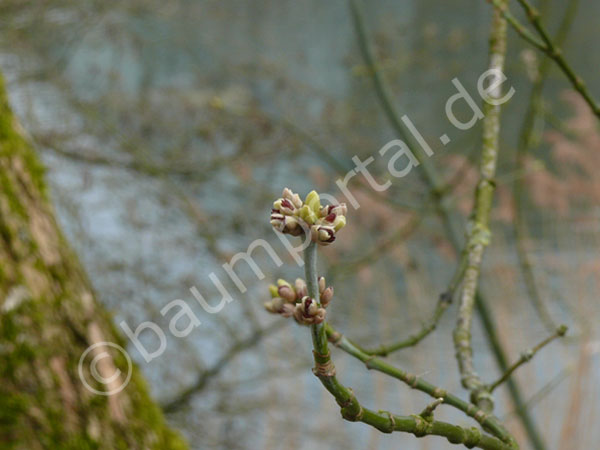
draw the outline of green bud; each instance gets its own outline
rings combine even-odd
[[[272,284],[268,286],[269,292],[272,298],[278,297],[279,295],[277,286],[276,286]]]
[[[319,194],[315,191],[313,189],[307,196],[305,201],[306,205],[308,205],[315,215],[316,216],[318,217],[321,207]]]
[[[290,283],[283,279],[278,279],[277,281],[277,285],[278,287],[285,286],[292,288],[292,285]]]
[[[338,215],[333,223],[334,229],[336,232],[343,228],[346,224],[346,218],[347,217],[340,215],[339,216]]]
[[[307,224],[312,225],[316,222],[317,218],[317,216],[315,213],[308,204],[305,204],[299,211],[299,215]]]

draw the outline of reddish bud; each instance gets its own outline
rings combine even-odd
[[[329,286],[321,293],[320,298],[321,303],[325,308],[333,298],[334,291],[333,287]]]
[[[296,298],[296,294],[293,289],[289,286],[279,286],[278,291],[279,296],[288,302],[293,303],[295,303]]]

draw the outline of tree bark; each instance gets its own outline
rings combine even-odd
[[[176,449],[187,448],[182,438],[168,427],[160,409],[150,396],[139,370],[133,365],[130,380],[123,390],[111,395],[100,395],[87,388],[80,378],[79,360],[84,350],[97,343],[90,356],[99,356],[95,374],[108,379],[120,369],[120,375],[105,385],[97,382],[90,367],[82,366],[81,372],[92,388],[104,393],[126,381],[130,369],[125,355],[101,342],[112,342],[125,345],[112,324],[111,317],[96,300],[91,286],[77,258],[69,247],[57,224],[44,181],[44,170],[9,106],[3,82],[0,76],[0,447],[22,449],[55,448],[93,449],[144,448]]]

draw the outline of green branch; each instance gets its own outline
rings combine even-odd
[[[429,435],[444,436],[451,444],[463,444],[469,448],[476,447],[484,449],[495,450],[517,448],[509,436],[504,440],[482,434],[477,428],[466,428],[439,421],[429,420],[417,415],[407,416],[401,416],[383,411],[376,412],[363,407],[356,398],[352,390],[344,386],[337,380],[335,367],[331,359],[329,351],[326,330],[329,325],[325,323],[311,325],[311,332],[313,340],[313,350],[315,365],[313,371],[323,385],[334,397],[341,409],[341,414],[344,419],[355,422],[359,421],[367,424],[383,432],[390,433],[394,431],[399,431],[411,433],[418,437]],[[305,251],[305,272],[309,296],[315,299],[319,298],[317,271],[317,246],[313,241]],[[485,424],[490,420],[490,416],[471,410],[470,412]],[[502,432],[502,428],[497,428],[492,420],[491,429]],[[445,396],[445,392],[439,390],[437,398]]]
[[[555,332],[539,343],[534,347],[522,353],[520,358],[513,364],[509,368],[503,375],[487,387],[490,393],[491,392],[507,380],[513,373],[517,369],[527,362],[531,361],[535,354],[555,339],[564,336],[567,332],[567,325],[562,325],[557,328]]]
[[[503,16],[519,35],[553,60],[565,75],[573,87],[582,97],[589,106],[595,115],[600,119],[600,105],[591,94],[582,78],[576,74],[574,70],[564,57],[561,49],[551,38],[544,25],[542,24],[539,11],[526,0],[518,0],[524,10],[529,21],[539,35],[541,40],[532,35],[527,29],[514,18],[503,0],[491,0],[496,9],[500,11]]]
[[[515,240],[518,260],[528,296],[534,308],[544,325],[549,331],[556,329],[556,325],[540,295],[535,279],[532,266],[525,243],[527,234],[524,217],[524,188],[523,177],[520,175],[515,178],[513,185],[514,218]],[[515,170],[518,174],[524,174],[526,170],[526,158],[528,153],[536,147],[539,139],[535,134],[535,124],[539,116],[543,114],[542,96],[544,85],[548,75],[552,60],[546,58],[541,63],[538,68],[529,99],[529,105],[520,132],[516,155]],[[558,45],[562,45],[565,40],[576,13],[578,5],[578,0],[571,0],[568,5],[561,24],[554,40]]]
[[[488,411],[493,410],[493,400],[485,385],[474,370],[471,337],[472,320],[482,260],[485,248],[489,243],[491,234],[489,228],[490,217],[495,187],[494,181],[499,149],[500,115],[500,105],[494,105],[489,100],[484,102],[483,134],[482,153],[480,167],[480,179],[475,192],[475,201],[464,251],[467,261],[463,279],[457,323],[453,334],[455,349],[463,386],[470,391],[474,402]],[[499,10],[494,10],[490,34],[490,47],[489,70],[503,71],[506,49],[506,22]],[[500,98],[500,85],[489,92],[492,100]]]
[[[420,152],[414,151],[415,147],[414,142],[406,132],[392,103],[386,89],[377,88],[377,84],[385,86],[384,80],[379,75],[370,50],[361,12],[355,0],[350,0],[350,8],[360,49],[364,60],[369,67],[378,98],[392,127],[399,135],[403,137],[419,161],[423,170],[419,172],[428,185],[432,194],[441,193],[444,189],[444,184],[433,165],[428,158],[423,158]],[[495,358],[501,370],[505,371],[508,367],[506,356],[501,344],[487,304],[482,295],[478,291],[476,305],[477,311],[484,325],[484,331],[492,349]],[[462,232],[445,198],[439,195],[432,195],[436,210],[447,232],[449,240],[457,252],[461,250],[460,243]],[[519,389],[514,380],[509,379],[507,383],[513,401],[519,413],[520,419],[534,447],[539,450],[544,448],[541,438],[527,410],[521,407],[524,403]]]
[[[567,326],[562,325],[557,328],[556,332],[545,339],[532,348],[522,353],[521,357],[509,367],[507,371],[497,380],[489,385],[488,389],[490,393],[497,387],[508,379],[519,367],[532,359],[536,353],[555,339],[559,337],[563,337],[567,331]]]
[[[327,335],[330,341],[337,347],[364,363],[368,369],[378,371],[401,381],[413,389],[426,393],[435,399],[443,398],[445,403],[461,411],[467,415],[475,419],[484,429],[503,441],[505,444],[516,448],[517,446],[514,440],[510,434],[496,417],[487,413],[473,404],[465,401],[441,388],[436,386],[417,376],[406,372],[388,363],[381,359],[377,358],[362,351],[343,335],[335,330],[330,324],[326,324]]]
[[[560,371],[558,374],[545,384],[528,399],[522,407],[526,409],[534,407],[536,405],[553,391],[558,385],[572,374],[574,370],[573,366],[568,366]],[[513,410],[503,415],[503,421],[518,413],[518,410]]]
[[[319,291],[317,269],[317,245],[315,242],[311,242],[305,251],[305,274],[309,297],[318,302],[320,297]],[[311,325],[312,336],[316,363],[319,356],[328,356],[328,347],[324,324],[320,323]]]
[[[547,49],[543,41],[538,38],[521,23],[516,18],[510,11],[506,0],[490,0],[496,9],[499,10],[504,18],[522,38],[542,52],[546,52]]]
[[[443,314],[447,309],[450,304],[448,296],[442,294],[438,301],[432,316],[427,322],[423,324],[420,330],[414,334],[406,338],[391,344],[381,346],[373,349],[367,349],[353,342],[351,344],[367,355],[378,356],[387,356],[392,353],[405,348],[415,346],[436,329],[437,325]]]

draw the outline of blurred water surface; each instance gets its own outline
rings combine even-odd
[[[61,222],[83,261],[104,305],[132,326],[153,319],[168,334],[168,321],[159,314],[161,308],[176,297],[194,303],[189,288],[195,286],[215,303],[217,293],[207,276],[213,270],[225,280],[220,266],[259,237],[268,239],[284,258],[285,251],[268,226],[269,205],[284,185],[306,194],[313,186],[335,194],[336,171],[289,126],[298,127],[322,144],[345,168],[355,154],[364,159],[395,137],[380,110],[357,47],[345,1],[187,1],[71,2],[56,0],[41,3],[4,0],[0,6],[0,66],[9,83],[11,100],[43,156]],[[307,330],[290,324],[237,355],[192,398],[188,408],[170,416],[173,424],[184,431],[193,448],[447,448],[442,439],[380,434],[361,424],[342,422],[335,404],[310,373],[310,341]],[[554,344],[516,374],[549,448],[594,448],[598,438],[599,338],[596,327],[600,274],[597,196],[559,210],[551,200],[531,201],[528,211],[529,246],[540,291],[555,319],[568,323],[577,339],[567,344]],[[479,126],[464,133],[452,128],[444,113],[444,103],[455,91],[451,81],[456,76],[475,97],[476,81],[486,66],[490,5],[485,1],[381,1],[366,4],[366,19],[382,73],[390,83],[398,109],[409,116],[436,149],[434,162],[446,176],[452,174],[459,158],[474,160],[480,137]],[[337,327],[373,345],[418,330],[453,272],[454,256],[434,215],[429,212],[417,233],[356,272],[336,276],[337,297],[329,313]],[[281,276],[293,279],[303,272],[289,257],[279,269],[263,253],[257,259],[268,277],[260,282],[250,270],[241,270],[248,289],[216,316],[194,307],[203,324],[184,340],[170,336],[166,354],[146,365],[133,346],[129,349],[149,379],[154,395],[165,403],[221,359],[235,343],[275,320],[262,311],[267,283]],[[483,287],[496,317],[501,339],[512,359],[547,335],[529,302],[517,267],[511,223],[500,213],[494,217],[494,238],[485,260]],[[361,208],[348,214],[352,226],[341,234],[339,248],[322,251],[322,270],[327,276],[332,266],[364,254],[405,220],[407,215],[361,195]],[[498,176],[500,204],[505,206],[514,173],[514,147],[529,96],[526,47],[510,29],[509,56],[506,73],[517,93],[503,111],[502,150]],[[408,414],[420,412],[428,399],[336,352],[334,356],[340,377],[370,407]],[[408,349],[390,358],[403,367],[462,395],[450,337],[457,309],[449,309],[436,332],[416,349]],[[600,55],[593,46],[600,3],[583,1],[564,51],[592,91],[600,93],[597,71]],[[580,108],[572,108],[561,93],[568,88],[562,74],[552,71],[547,84],[547,102],[555,120],[588,120]],[[400,202],[426,206],[428,199],[417,173],[411,173],[387,194]],[[474,331],[475,365],[486,380],[499,375],[478,321]],[[534,156],[553,174],[560,173],[560,161],[552,158],[558,145],[544,133],[557,131],[541,123],[541,144]],[[498,412],[524,444],[525,438],[505,391],[498,390]],[[553,1],[548,8],[551,27],[556,27],[564,8],[563,2]],[[471,197],[472,185],[468,177],[454,199],[460,207]],[[469,421],[443,406],[435,416],[469,425]],[[583,150],[600,151],[598,138],[583,141]],[[436,137],[446,132],[453,141],[443,150]],[[372,167],[385,174],[385,160]],[[157,345],[151,336],[144,336],[147,347]],[[586,187],[590,183],[583,172],[579,181]]]

